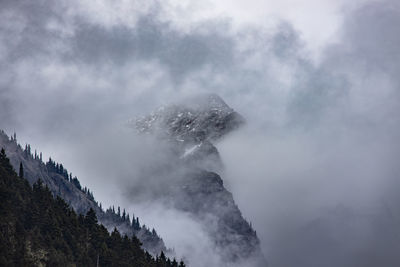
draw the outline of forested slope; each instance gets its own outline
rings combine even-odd
[[[155,258],[141,248],[141,243],[135,236],[129,237],[121,235],[116,229],[110,234],[104,226],[98,223],[95,212],[92,208],[84,215],[78,215],[64,200],[59,197],[54,198],[50,190],[40,180],[31,187],[27,179],[17,176],[3,148],[0,153],[0,266],[136,266],[167,267],[178,266],[176,261],[167,259],[163,253]],[[184,266],[182,261],[179,266]]]

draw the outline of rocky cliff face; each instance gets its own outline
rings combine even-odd
[[[259,239],[249,223],[244,219],[231,194],[224,186],[223,181],[217,173],[223,168],[217,148],[212,144],[244,123],[243,117],[232,109],[217,95],[204,95],[175,105],[160,108],[149,115],[132,121],[132,126],[136,128],[138,132],[145,134],[152,134],[158,137],[160,142],[168,142],[171,146],[171,153],[168,159],[168,163],[160,167],[154,166],[152,176],[158,179],[157,184],[161,190],[144,186],[141,190],[154,192],[151,197],[157,197],[164,202],[170,203],[175,208],[190,214],[195,220],[200,222],[215,244],[215,248],[226,261],[227,266],[234,264],[249,266],[266,266],[267,264],[260,250]]]
[[[23,163],[24,173],[24,177],[29,181],[31,185],[36,182],[39,178],[47,185],[53,194],[61,197],[74,208],[76,212],[84,214],[91,208],[95,209],[99,222],[103,224],[107,229],[112,230],[116,227],[122,234],[127,234],[128,236],[135,235],[140,239],[143,244],[143,248],[153,254],[160,254],[161,251],[167,251],[163,241],[157,234],[144,227],[140,226],[139,222],[134,220],[134,224],[126,215],[119,214],[111,209],[104,211],[94,199],[93,195],[80,187],[78,180],[71,180],[67,173],[60,172],[60,167],[56,169],[53,165],[54,162],[45,164],[38,155],[31,155],[30,148],[24,150],[14,139],[10,138],[2,131],[0,131],[0,147],[4,148],[15,170],[19,170],[20,163]]]

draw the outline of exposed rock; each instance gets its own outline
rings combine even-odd
[[[221,177],[217,174],[223,167],[217,148],[211,143],[218,140],[244,123],[243,117],[232,109],[219,97],[215,95],[203,95],[174,105],[160,108],[149,115],[132,122],[137,131],[144,134],[152,134],[159,137],[160,142],[167,142],[173,144],[171,155],[175,155],[174,159],[169,158],[170,165],[152,169],[153,173],[144,173],[143,177],[157,177],[158,181],[144,185],[139,190],[143,190],[139,194],[145,192],[153,192],[150,199],[158,197],[170,202],[177,209],[190,214],[195,220],[200,222],[214,242],[215,247],[227,262],[227,267],[234,263],[239,265],[243,263],[247,266],[266,266],[267,264],[261,251],[259,239],[249,223],[244,219],[231,194],[224,186]],[[163,190],[148,188],[155,184]]]
[[[161,108],[147,116],[135,120],[131,122],[138,131],[144,133],[154,133],[158,135],[178,142],[189,143],[198,143],[206,140],[213,141],[218,139],[230,132],[244,123],[244,118],[228,106],[219,96],[213,94],[199,96],[188,100],[182,103]]]

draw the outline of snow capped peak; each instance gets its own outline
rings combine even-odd
[[[175,140],[198,143],[205,140],[214,140],[219,138],[244,123],[243,117],[236,112],[225,103],[218,95],[212,94],[207,94],[185,99],[177,104],[161,107],[147,116],[133,120],[130,124],[140,132],[145,133],[155,133]]]

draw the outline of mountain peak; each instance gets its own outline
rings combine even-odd
[[[154,134],[161,137],[161,142],[166,141],[171,143],[165,162],[158,166],[152,165],[151,172],[141,174],[145,179],[136,190],[134,195],[142,200],[146,197],[145,192],[151,192],[150,201],[160,201],[164,203],[168,203],[178,210],[189,214],[202,225],[222,257],[229,260],[229,264],[238,264],[242,261],[247,262],[254,260],[258,263],[250,266],[267,266],[266,262],[260,248],[260,242],[253,228],[243,217],[231,194],[224,186],[223,179],[216,173],[224,169],[218,150],[212,143],[244,124],[244,118],[227,104],[217,94],[203,94],[184,99],[177,103],[162,107],[150,114],[132,121],[132,126],[141,133]]]
[[[161,136],[181,142],[187,142],[196,143],[208,140],[215,140],[220,138],[226,134],[239,127],[245,121],[243,117],[231,108],[216,94],[203,94],[187,98],[177,103],[161,107],[150,114],[132,121],[132,126],[142,133],[154,133]]]

